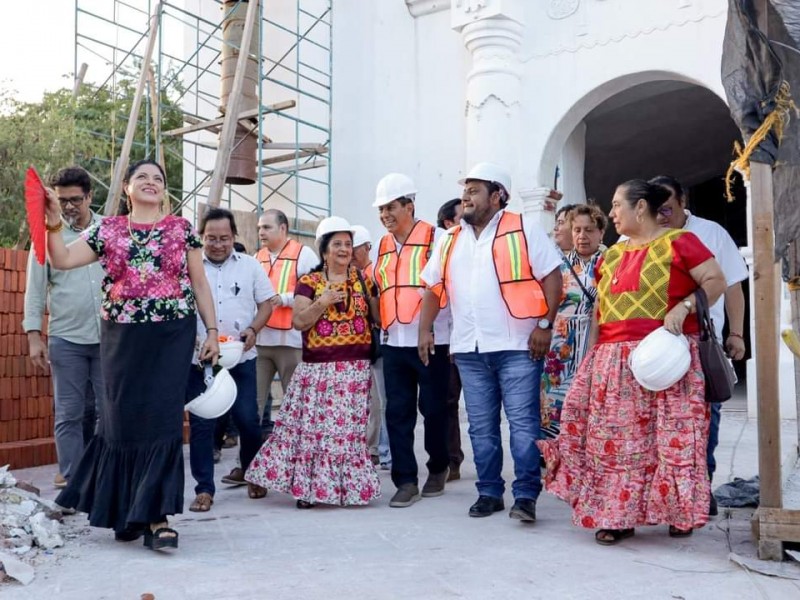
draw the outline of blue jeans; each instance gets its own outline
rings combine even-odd
[[[709,434],[707,446],[707,468],[710,480],[712,480],[716,469],[716,463],[714,453],[719,441],[719,433],[721,417],[721,403],[711,403],[711,410]]]
[[[54,389],[54,432],[60,473],[65,478],[69,479],[82,456],[86,440],[84,428],[87,416],[92,419],[92,423],[85,426],[93,432],[96,419],[96,408],[102,405],[105,392],[104,383],[100,360],[100,344],[77,344],[52,335],[47,343]],[[87,405],[90,401],[93,405],[90,412]]]
[[[261,445],[261,437],[256,396],[256,358],[238,364],[229,371],[237,386],[237,397],[229,412],[239,432],[240,458],[242,469],[246,470]],[[190,465],[192,476],[196,481],[195,494],[208,493],[213,496],[215,492],[213,454],[216,419],[203,419],[190,413]],[[205,389],[202,371],[193,366],[190,371],[189,381],[187,387],[187,401],[195,397]]]
[[[418,484],[418,468],[414,448],[414,435],[418,408],[424,419],[424,446],[429,458],[426,465],[430,474],[440,474],[448,468],[449,460],[447,445],[447,397],[450,364],[447,345],[435,345],[435,354],[430,356],[428,367],[422,364],[416,347],[395,347],[384,344],[383,349],[383,369],[387,403],[385,413],[392,462],[391,473],[392,480],[396,487],[409,483]]]
[[[543,367],[543,360],[532,360],[527,351],[499,351],[484,353],[455,353],[455,361],[461,377],[469,426],[469,431],[478,477],[476,485],[479,495],[501,499],[505,490],[505,482],[502,477],[503,457],[500,408],[502,404],[510,429],[510,449],[514,464],[515,480],[512,485],[514,499],[536,499],[541,491],[540,454],[535,442],[540,437],[540,380]]]

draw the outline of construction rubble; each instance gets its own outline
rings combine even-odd
[[[0,582],[7,576],[24,584],[30,583],[34,577],[34,569],[30,562],[40,550],[50,550],[65,545],[60,531],[63,515],[54,503],[41,497],[38,489],[29,484],[17,481],[6,466],[0,467]]]

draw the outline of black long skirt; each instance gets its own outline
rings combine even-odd
[[[147,323],[124,324],[101,321],[101,363],[106,385],[105,402],[101,405],[99,431],[88,445],[76,470],[56,501],[59,505],[88,513],[90,525],[122,531],[127,527],[163,521],[164,516],[181,513],[183,505],[184,473],[182,438],[185,392],[196,334],[196,316],[167,321]]]

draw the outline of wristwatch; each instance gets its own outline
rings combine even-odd
[[[552,324],[550,320],[546,318],[542,318],[538,320],[537,325],[540,329],[548,330],[552,329]]]

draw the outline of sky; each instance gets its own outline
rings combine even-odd
[[[138,31],[145,31],[148,20],[147,12],[155,5],[155,0],[125,0],[125,4],[140,7],[142,11],[132,10],[110,0],[79,0],[81,12],[75,10],[76,0],[39,0],[32,2],[3,0],[3,14],[6,27],[0,39],[0,90],[16,90],[15,98],[25,101],[39,101],[44,92],[73,86],[76,15],[81,34],[128,50],[139,42],[138,51],[143,52],[144,44],[137,35],[113,28],[97,17],[116,20]],[[87,81],[98,83],[104,81],[110,74],[111,51],[96,42],[87,39],[82,41],[78,54],[79,63],[88,63]],[[165,35],[164,46],[174,54],[182,52],[182,30],[176,34],[176,19],[166,19],[171,35]],[[180,0],[174,0],[172,4],[181,5]],[[36,15],[43,16],[33,23]]]
[[[50,91],[72,85],[71,79],[62,76],[73,72],[74,40],[74,23],[75,17],[73,0],[37,0],[37,2],[3,2],[4,31],[0,39],[0,83],[1,88],[18,90],[17,98],[26,101],[38,101],[45,90]],[[37,13],[47,16],[31,23]]]

